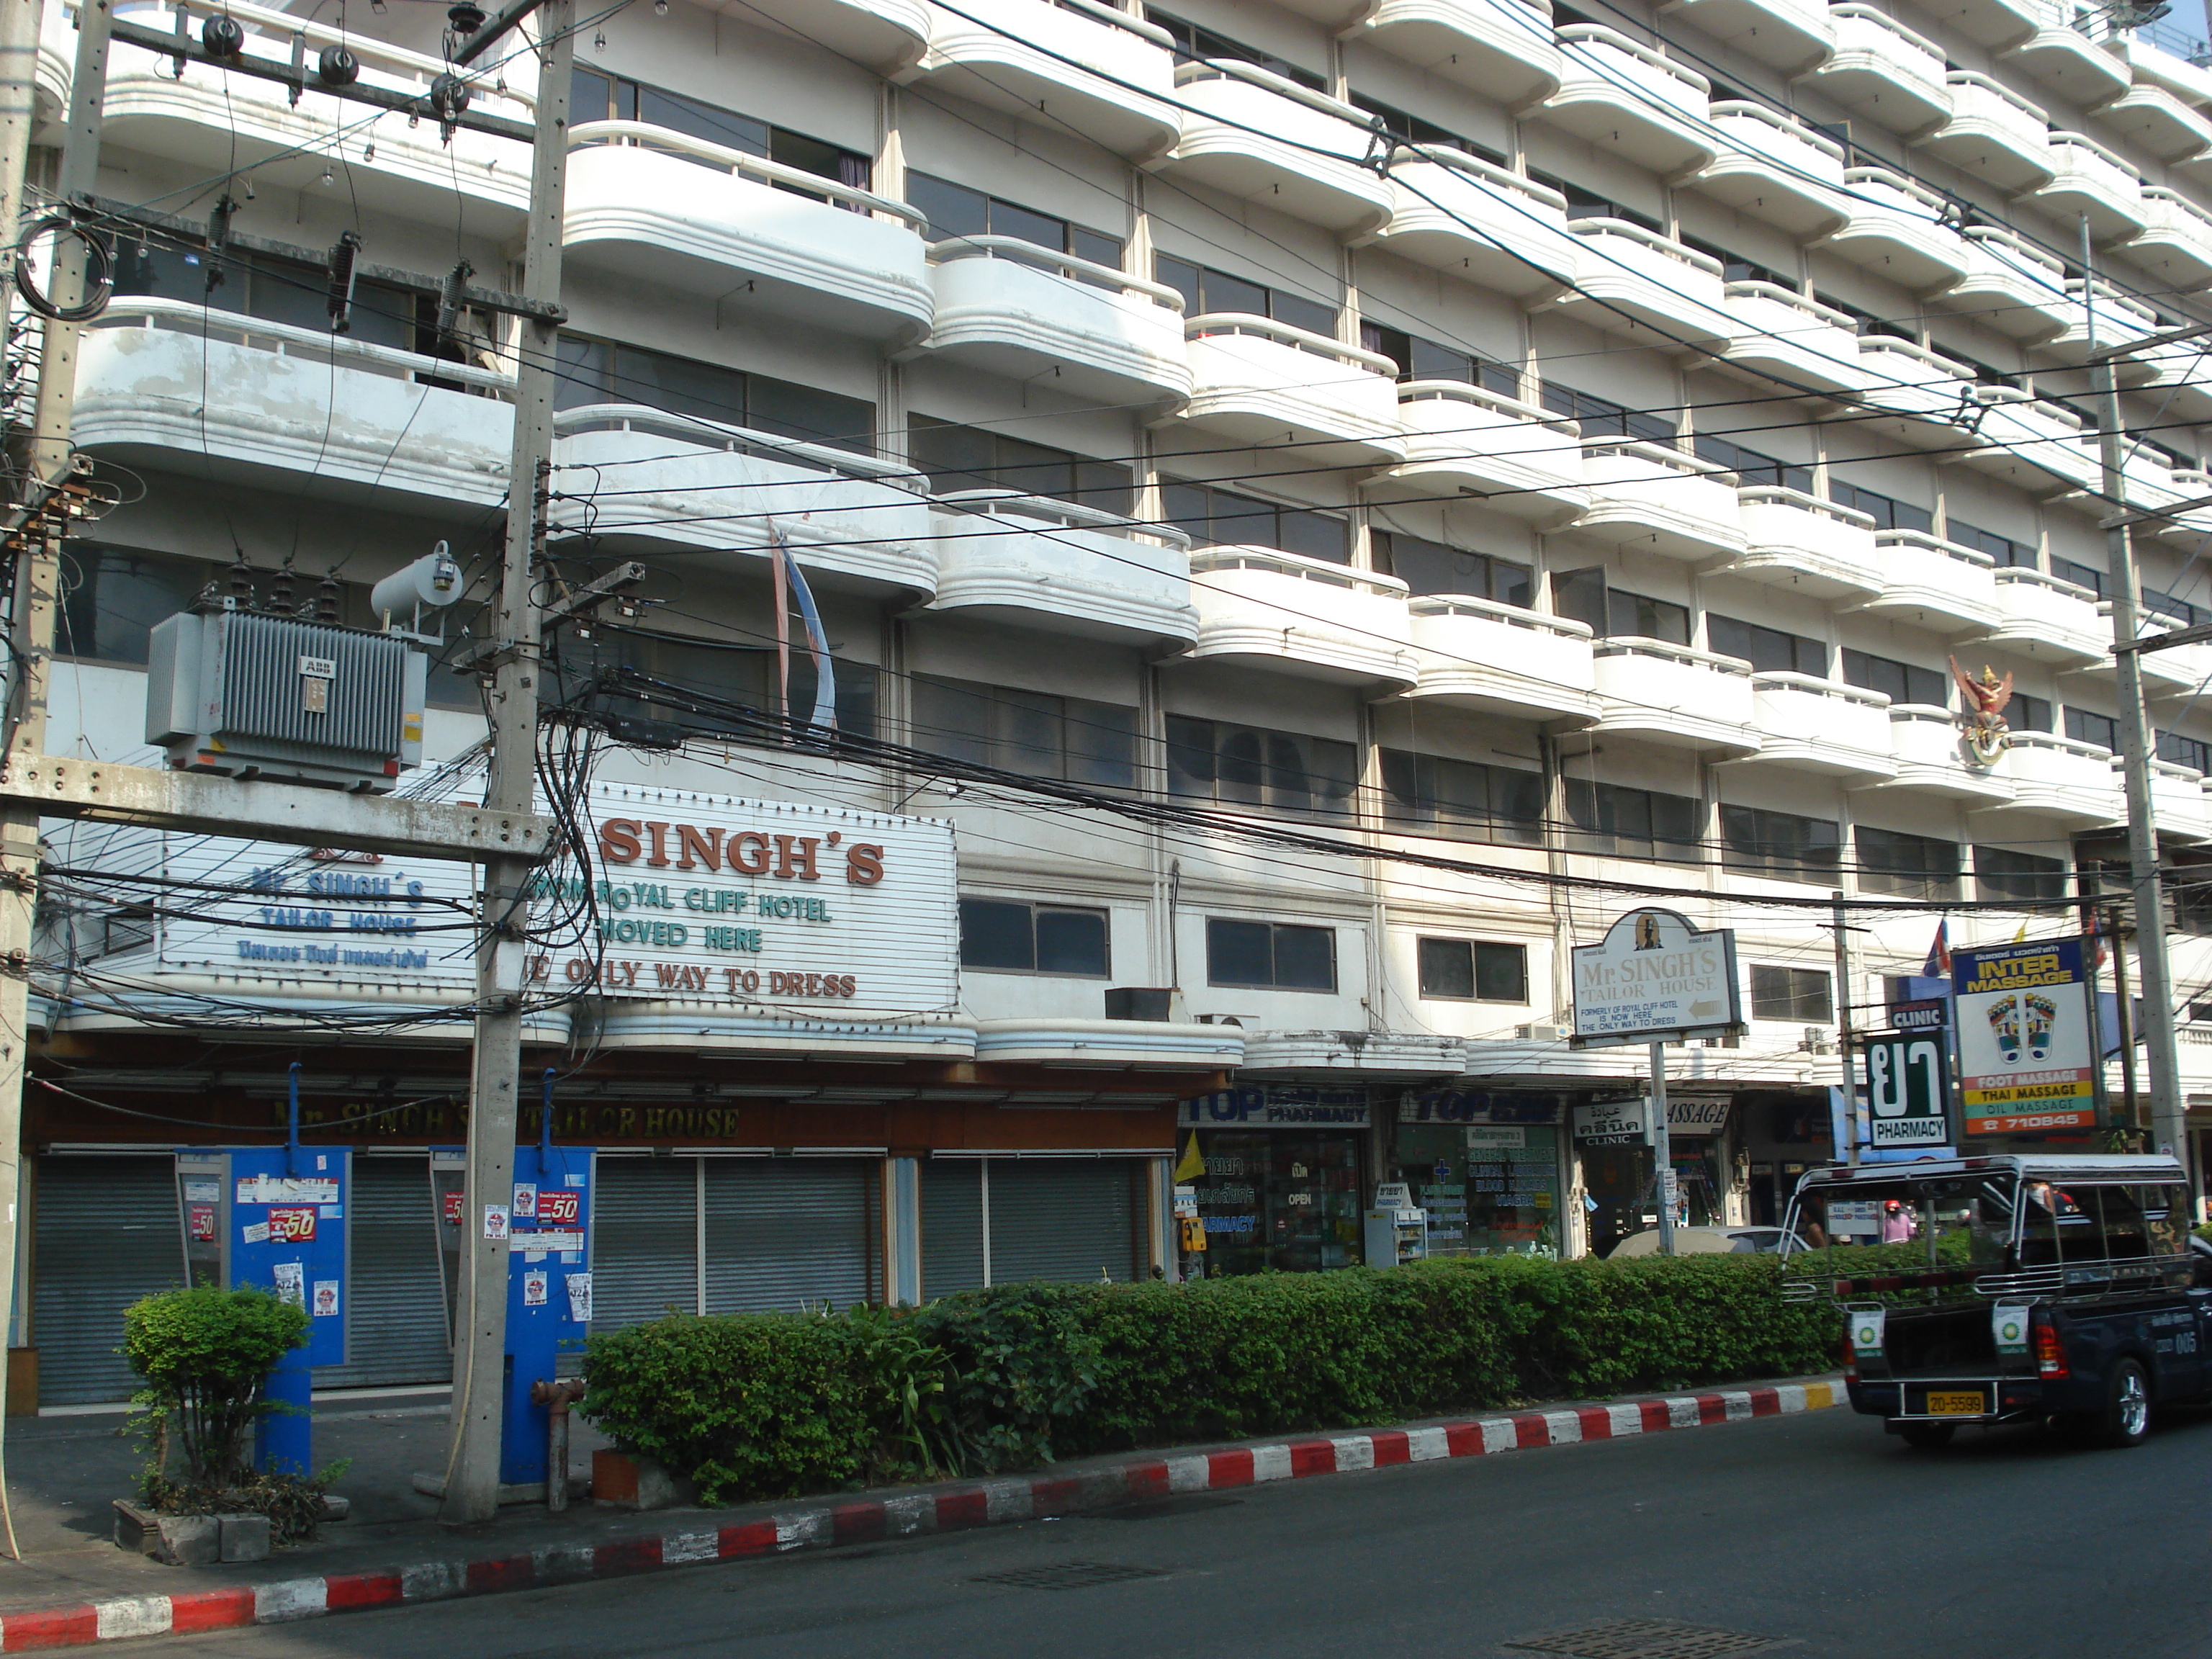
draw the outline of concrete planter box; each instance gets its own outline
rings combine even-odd
[[[271,1523],[266,1515],[179,1516],[160,1515],[123,1499],[115,1499],[117,1547],[173,1566],[260,1561],[270,1559],[272,1549]]]
[[[696,1505],[697,1500],[696,1483],[674,1474],[655,1460],[634,1456],[610,1449],[598,1449],[592,1454],[591,1494],[595,1502],[618,1508],[642,1510]]]

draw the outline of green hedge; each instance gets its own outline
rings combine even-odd
[[[1832,1363],[1839,1323],[1826,1305],[1784,1303],[1776,1258],[1734,1255],[1561,1263],[1500,1257],[1426,1262],[1402,1268],[1117,1285],[1013,1285],[948,1297],[918,1310],[855,1310],[843,1316],[678,1316],[591,1339],[585,1412],[621,1447],[696,1478],[710,1504],[878,1481],[1034,1466],[1057,1457],[1200,1439],[1381,1423],[1449,1412],[1809,1371]]]

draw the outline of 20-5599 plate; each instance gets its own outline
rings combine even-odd
[[[1931,1390],[1925,1396],[1924,1410],[1929,1416],[1975,1416],[1984,1414],[1987,1409],[1987,1395],[1981,1390]]]

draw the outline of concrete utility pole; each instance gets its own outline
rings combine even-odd
[[[1832,894],[1837,1038],[1844,1108],[1845,1154],[1847,1164],[1856,1167],[1861,1161],[1857,1129],[1857,1083],[1854,1070],[1854,1030],[1851,1018],[1853,975],[1844,890],[1833,890]]]
[[[2163,898],[2151,790],[2151,740],[2143,701],[2139,655],[2132,648],[2116,651],[2117,690],[2127,815],[2130,897],[2140,962],[2153,1144],[2186,1158],[2189,1144],[2179,1081],[2179,1061]],[[2087,339],[2100,431],[2101,491],[2118,521],[2106,528],[2113,630],[2116,645],[2132,647],[2138,630],[2138,580],[2126,507],[2120,406],[2114,362],[2097,355],[2096,291],[2089,226],[2085,215],[2080,226]]]
[[[450,1523],[476,1522],[492,1518],[499,1500],[514,1163],[520,1066],[529,859],[494,857],[485,862],[468,1143],[451,1447],[441,1514]],[[540,627],[538,592],[556,409],[557,324],[535,315],[520,320],[503,573],[495,626],[495,680],[489,706],[491,751],[485,808],[530,813],[535,806]],[[542,9],[532,188],[520,292],[525,300],[557,302],[561,287],[574,0],[554,0]],[[549,1482],[566,1481],[566,1469],[548,1469]]]
[[[1654,1039],[1648,1046],[1650,1091],[1649,1132],[1655,1153],[1655,1183],[1658,1200],[1660,1248],[1662,1255],[1675,1255],[1674,1176],[1671,1157],[1671,1135],[1667,1088],[1665,1039]]]

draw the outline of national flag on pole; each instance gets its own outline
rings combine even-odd
[[[792,599],[795,599],[806,635],[808,653],[816,672],[816,693],[808,724],[827,729],[836,729],[835,673],[825,634],[811,591],[778,529],[771,538],[778,658],[777,714],[788,718],[790,655],[789,617]]]
[[[1951,953],[1948,935],[1948,918],[1939,921],[1923,971],[1923,977],[1936,978],[1949,977],[1953,970]]]
[[[1173,1180],[1180,1184],[1194,1181],[1206,1173],[1205,1161],[1200,1153],[1197,1137],[1194,1130],[1189,1138],[1186,1149],[1173,1171]]]

